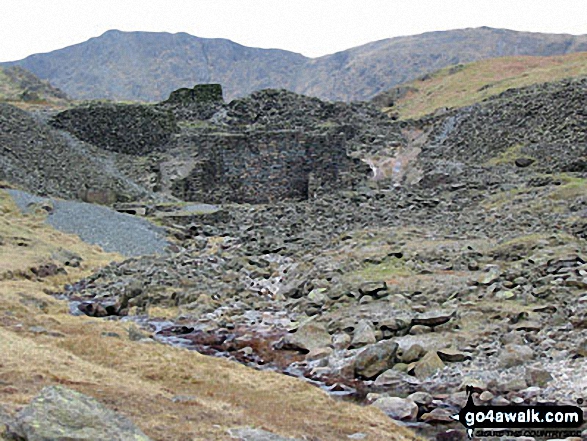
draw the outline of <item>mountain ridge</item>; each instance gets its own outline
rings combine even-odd
[[[301,54],[281,49],[263,49],[245,46],[227,39],[196,37],[184,32],[170,33],[110,30],[85,42],[42,54],[34,54],[21,60],[0,63],[0,66],[19,65],[67,92],[72,98],[83,99],[103,98],[119,100],[158,101],[165,99],[171,91],[181,87],[192,87],[195,83],[218,82],[223,84],[227,99],[233,99],[263,88],[284,88],[299,93],[335,101],[366,100],[396,85],[450,65],[503,56],[524,55],[555,55],[573,52],[587,51],[587,36],[583,35],[531,33],[484,27],[432,32],[380,40],[317,58],[308,58]]]

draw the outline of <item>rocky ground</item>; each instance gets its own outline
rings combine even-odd
[[[94,204],[39,197],[26,192],[12,189],[7,192],[22,212],[27,213],[38,211],[46,214],[45,222],[57,230],[78,236],[86,243],[100,246],[106,252],[116,253],[128,257],[145,255],[164,254],[168,245],[165,235],[165,230],[156,226],[144,219],[124,213],[120,213],[110,208]]]
[[[204,113],[197,107],[175,111],[183,130],[242,130],[256,125],[273,128],[288,125],[348,124],[348,153],[369,161],[376,178],[301,202],[283,202],[267,205],[227,204],[215,209],[193,212],[180,203],[140,205],[144,213],[165,228],[174,243],[168,255],[136,257],[112,264],[54,294],[70,300],[72,313],[136,322],[155,339],[208,354],[222,356],[259,369],[272,370],[303,378],[337,396],[380,408],[392,418],[432,439],[463,439],[465,433],[449,418],[466,403],[465,385],[473,385],[477,402],[497,404],[574,403],[587,398],[587,120],[585,109],[587,80],[582,79],[512,90],[486,102],[416,121],[390,121],[365,105],[330,104],[278,91],[264,91]],[[160,317],[152,313],[154,306],[174,313]]]
[[[0,391],[0,440],[9,441],[72,439],[110,440],[184,440],[299,441],[313,439],[336,441],[341,439],[394,440],[414,439],[414,434],[401,428],[376,408],[357,406],[334,399],[312,385],[278,373],[257,371],[227,360],[158,343],[140,328],[124,320],[107,320],[71,314],[67,301],[54,298],[50,293],[62,291],[64,286],[89,276],[112,261],[123,261],[122,255],[108,253],[73,236],[56,230],[47,225],[47,201],[25,207],[27,214],[22,214],[7,192],[0,189]],[[153,305],[149,309],[152,315],[174,315],[173,308],[159,308]],[[144,223],[143,219],[135,218],[133,222]]]
[[[465,404],[465,385],[473,385],[481,402],[497,404],[570,403],[587,396],[587,245],[585,241],[587,218],[585,79],[507,92],[491,101],[425,120],[386,124],[401,147],[394,159],[411,149],[414,153],[382,179],[305,202],[250,206],[228,204],[213,214],[165,216],[159,219],[176,239],[175,253],[166,258],[142,257],[111,265],[64,291],[86,315],[134,317],[159,339],[206,353],[230,358],[252,366],[304,377],[333,393],[381,408],[392,417],[430,437],[458,439],[457,425],[448,418]],[[278,120],[279,106],[272,102],[263,109],[255,95],[248,102],[235,102],[217,120],[230,121],[231,111],[253,116],[249,122]],[[141,315],[151,304],[180,308],[173,321],[161,321]],[[328,106],[297,103],[311,113]],[[283,105],[295,122],[295,104]],[[352,147],[365,154],[358,140]]]
[[[47,113],[39,110],[32,114],[9,104],[0,103],[0,178],[36,194],[55,196],[70,199],[79,199],[95,203],[109,203],[138,199],[148,199],[152,197],[151,193],[131,180],[117,169],[111,156],[107,155],[100,149],[90,144],[83,142],[66,132],[53,129],[46,124]]]

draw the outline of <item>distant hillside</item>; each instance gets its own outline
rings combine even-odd
[[[170,92],[180,87],[192,87],[195,83],[216,82],[223,84],[227,100],[264,88],[283,88],[304,94],[331,100],[366,100],[396,85],[450,65],[497,57],[525,55],[547,56],[587,51],[587,36],[579,36],[529,33],[483,27],[479,28],[427,33],[419,35],[386,39],[315,59],[311,59],[289,51],[246,47],[225,39],[208,39],[195,37],[185,33],[172,34],[166,33],[109,31],[86,42],[48,53],[32,55],[22,60],[3,64],[21,66],[61,88],[76,99],[106,98],[120,100],[160,101],[167,98]]]
[[[416,118],[446,107],[450,108],[470,105],[501,93],[510,88],[519,88],[535,84],[557,81],[566,78],[587,76],[587,52],[561,56],[541,57],[508,57],[486,60],[468,64],[448,67],[413,81],[395,87],[374,97],[371,102],[386,109],[388,113],[397,115],[401,118]]]
[[[195,37],[184,33],[173,34],[165,33],[108,31],[99,37],[50,53],[33,55],[15,63],[28,69],[67,91],[70,96],[80,99],[102,98],[116,100],[160,101],[167,98],[171,91],[198,83],[218,82],[223,84],[229,98],[282,83],[290,72],[306,62],[306,58],[301,55],[286,51],[249,48],[224,39],[208,39]]]
[[[318,96],[329,99],[360,100],[369,99],[392,86],[405,82],[447,66],[490,58],[514,55],[537,55],[544,56],[562,54],[587,50],[587,36],[576,36],[519,32],[484,27],[480,28],[427,33],[415,36],[401,37],[383,40],[310,61],[298,80],[298,89],[301,93]]]
[[[68,100],[67,95],[62,91],[54,87],[46,81],[41,80],[30,72],[18,66],[13,66],[4,68],[0,67],[0,101],[48,102],[49,103],[63,102]]]

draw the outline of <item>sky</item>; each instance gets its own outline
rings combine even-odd
[[[430,31],[486,26],[524,31],[554,33],[587,34],[587,4],[583,0],[238,0],[19,0],[0,0],[0,62],[20,59],[35,53],[47,52],[85,41],[108,30],[184,32],[200,37],[215,38],[226,38],[247,46],[284,49],[315,57],[332,53],[374,41],[397,36],[412,35]]]

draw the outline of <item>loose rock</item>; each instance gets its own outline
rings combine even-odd
[[[389,340],[384,340],[366,348],[357,355],[355,361],[355,374],[356,376],[368,379],[372,379],[384,371],[392,367],[394,362],[395,355],[398,348],[398,344]]]
[[[416,418],[418,411],[418,406],[413,401],[397,397],[384,397],[376,400],[372,405],[380,409],[392,418],[398,420],[413,420]]]

